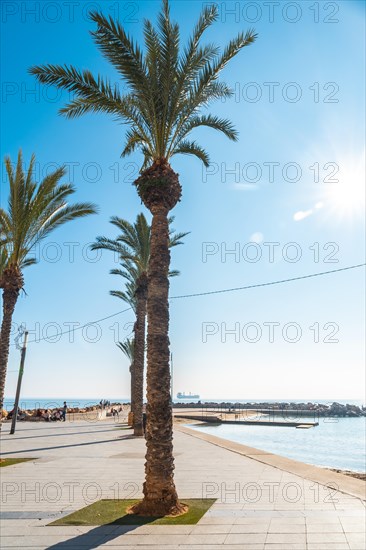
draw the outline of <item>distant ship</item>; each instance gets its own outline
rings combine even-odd
[[[201,397],[197,394],[190,394],[192,393],[187,394],[183,392],[178,392],[177,394],[177,398],[180,399],[198,399]]]

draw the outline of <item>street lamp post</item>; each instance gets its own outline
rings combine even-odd
[[[28,335],[28,331],[25,331],[23,345],[21,349],[21,358],[19,370],[17,387],[14,407],[13,412],[10,434],[14,434],[15,432],[16,423],[18,411],[21,386],[24,368],[25,359],[27,342]]]

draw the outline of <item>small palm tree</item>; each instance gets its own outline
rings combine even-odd
[[[92,250],[103,249],[117,253],[121,261],[121,269],[112,269],[110,274],[121,275],[126,281],[126,291],[114,290],[109,293],[121,299],[130,305],[135,312],[136,320],[134,327],[134,343],[135,347],[134,360],[131,369],[131,409],[134,414],[134,435],[143,436],[143,386],[146,340],[145,342],[148,285],[148,270],[150,255],[150,240],[151,228],[142,212],[137,217],[134,224],[115,216],[111,218],[111,223],[121,231],[115,240],[104,237],[97,237],[96,242],[92,246]],[[170,247],[182,244],[182,239],[189,233],[177,233],[170,228],[169,239]],[[179,271],[169,271],[169,277],[178,275]],[[174,221],[174,217],[170,217],[169,225]]]
[[[164,0],[156,28],[148,19],[144,21],[145,52],[127,34],[120,23],[95,11],[89,16],[98,25],[92,35],[96,44],[128,85],[130,91],[123,95],[102,76],[94,77],[89,70],[81,71],[72,66],[48,65],[34,67],[29,70],[40,82],[73,92],[77,96],[59,112],[69,118],[93,112],[105,112],[130,125],[122,157],[138,150],[144,155],[143,173],[135,182],[140,198],[153,215],[151,234],[151,252],[149,268],[148,315],[147,419],[146,436],[147,450],[143,501],[134,507],[134,512],[149,515],[160,515],[180,513],[186,508],[179,503],[173,477],[174,465],[172,439],[173,435],[170,390],[168,277],[170,260],[168,220],[169,213],[181,198],[182,190],[178,176],[171,167],[170,160],[176,154],[194,155],[207,166],[210,159],[205,149],[188,137],[195,128],[205,126],[219,131],[234,142],[239,136],[230,121],[210,114],[202,114],[202,110],[215,100],[226,98],[232,95],[232,90],[218,78],[222,70],[243,48],[253,43],[257,35],[252,30],[242,33],[230,41],[223,51],[213,44],[202,45],[202,34],[218,19],[218,8],[214,5],[205,7],[185,48],[180,47],[179,25],[171,20],[168,0]]]
[[[133,371],[134,355],[135,345],[134,338],[130,339],[128,338],[123,342],[118,342],[116,345],[124,354],[128,359],[130,364],[129,368],[131,379],[131,412],[133,412],[134,390],[134,376]]]
[[[0,286],[3,290],[3,316],[0,337],[0,411],[2,410],[9,352],[9,346],[12,317],[19,294],[24,287],[23,268],[36,263],[36,258],[27,256],[34,246],[49,235],[56,228],[70,221],[96,212],[96,207],[90,203],[76,203],[72,205],[68,204],[67,199],[75,190],[71,184],[60,183],[61,178],[66,174],[66,168],[62,167],[48,175],[37,185],[32,178],[35,160],[34,154],[30,162],[28,171],[25,175],[22,166],[23,162],[21,152],[19,152],[15,172],[9,157],[5,159],[6,170],[9,179],[10,191],[8,206],[8,212],[0,207],[0,242],[1,246],[0,265]]]

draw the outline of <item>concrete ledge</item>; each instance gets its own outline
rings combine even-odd
[[[180,424],[175,424],[174,428],[188,435],[194,437],[257,461],[315,482],[360,499],[366,501],[366,482],[346,475],[291,459],[262,450],[254,448],[201,432],[187,427]]]

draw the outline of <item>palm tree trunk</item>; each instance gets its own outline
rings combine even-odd
[[[10,337],[12,318],[15,307],[19,294],[19,290],[11,289],[3,289],[3,316],[0,337],[0,416],[3,409],[5,385],[9,352]]]
[[[147,304],[147,280],[145,275],[142,280],[140,278],[136,294],[137,299],[136,312],[135,337],[134,366],[135,377],[134,382],[134,436],[143,436],[143,391],[144,373],[145,351],[146,312]]]
[[[179,502],[174,482],[173,473],[174,469],[172,421],[172,412],[170,392],[169,333],[169,306],[168,302],[169,284],[168,274],[170,261],[169,242],[168,209],[163,205],[156,205],[154,209],[151,230],[151,248],[148,279],[148,300],[147,304],[148,322],[147,387],[147,409],[145,481],[143,487],[144,499],[131,509],[135,513],[156,516],[181,513],[187,508]]]
[[[129,369],[130,371],[130,385],[131,383],[130,398],[131,404],[130,409],[130,413],[132,413],[132,421],[131,425],[133,426],[134,422],[134,411],[135,407],[134,405],[135,379],[135,375],[134,362],[132,362]]]

